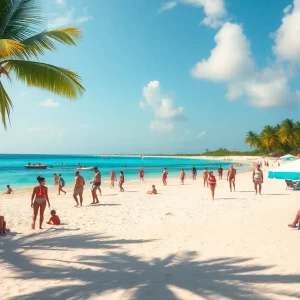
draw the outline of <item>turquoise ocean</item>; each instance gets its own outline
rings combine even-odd
[[[44,176],[49,185],[53,185],[53,173],[62,174],[67,186],[73,184],[74,180],[74,174],[78,164],[88,167],[92,167],[97,166],[102,173],[103,181],[108,180],[109,174],[113,168],[119,178],[119,172],[123,171],[125,175],[125,180],[139,180],[138,170],[142,167],[145,171],[145,179],[152,178],[161,177],[162,171],[165,166],[168,170],[170,177],[177,177],[181,168],[185,169],[187,176],[190,176],[190,168],[194,165],[201,173],[205,166],[214,171],[221,165],[226,170],[232,163],[224,161],[213,161],[193,159],[145,157],[117,156],[92,156],[58,155],[27,155],[5,154],[0,154],[0,188],[2,192],[8,184],[13,188],[20,188],[33,186],[37,183],[36,176]],[[34,164],[40,163],[49,167],[44,170],[26,169],[24,166],[29,163]],[[93,171],[81,171],[81,174],[88,180],[92,179],[93,175]]]

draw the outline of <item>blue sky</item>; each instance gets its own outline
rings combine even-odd
[[[14,81],[12,85],[5,84],[15,106],[8,131],[0,129],[1,153],[76,153],[80,154],[113,153],[189,153],[224,147],[232,149],[247,150],[244,139],[248,130],[260,131],[264,125],[277,123],[287,117],[299,120],[300,82],[299,72],[300,58],[300,0],[253,0],[249,1],[231,0],[176,0],[172,1],[150,0],[45,0],[44,9],[47,28],[77,26],[83,30],[83,39],[76,48],[59,46],[57,52],[49,53],[39,60],[77,71],[82,77],[86,92],[83,97],[75,101],[66,100],[46,92],[27,87]]]

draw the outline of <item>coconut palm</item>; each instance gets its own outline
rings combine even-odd
[[[67,45],[75,45],[75,41],[81,38],[81,33],[79,29],[75,28],[67,28],[55,30],[45,30],[39,33],[38,29],[43,23],[41,16],[41,6],[42,0],[1,0],[0,3],[0,113],[3,125],[7,129],[7,121],[9,120],[11,111],[13,104],[3,85],[3,79],[5,78],[11,81],[11,74],[18,80],[24,82],[27,86],[36,87],[50,91],[57,95],[68,98],[74,99],[83,93],[84,89],[81,83],[80,77],[73,71],[49,64],[36,61],[38,57],[42,55],[47,51],[56,51],[55,42]]]
[[[272,126],[268,125],[264,127],[262,132],[260,136],[261,142],[263,147],[270,151],[274,151],[279,150],[281,145],[280,142],[278,135],[278,129],[276,126]]]
[[[298,154],[299,151],[299,146],[298,146],[300,139],[300,127],[298,123],[294,123],[292,119],[285,119],[281,124],[278,133],[279,138],[281,143],[287,143],[291,145]]]
[[[258,135],[253,131],[249,131],[247,134],[245,141],[246,144],[249,144],[250,147],[255,147],[257,150],[261,145],[261,143],[259,135]]]

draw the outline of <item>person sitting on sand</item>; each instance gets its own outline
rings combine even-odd
[[[8,186],[7,184],[7,188],[6,192],[3,193],[3,195],[6,194],[14,194],[12,189],[9,184]]]
[[[209,172],[207,167],[205,167],[203,173],[203,177],[204,187],[207,186],[208,188],[208,180]]]
[[[59,177],[58,180],[58,194],[59,196],[61,191],[62,192],[66,195],[66,191],[63,190],[64,185],[65,187],[65,182],[61,174],[59,174],[58,177]]]
[[[124,174],[122,170],[120,173],[120,178],[119,182],[120,192],[124,192],[123,183],[124,185],[125,179]]]
[[[168,172],[166,168],[164,168],[163,171],[162,179],[163,185],[167,186],[165,185],[167,185],[167,180]]]
[[[59,225],[61,224],[60,219],[56,214],[56,211],[55,210],[51,210],[50,215],[51,213],[51,216],[48,222],[47,223],[47,224],[54,225]]]
[[[232,186],[235,192],[235,185],[236,169],[232,166],[234,165],[231,165],[228,171],[227,177],[227,181],[229,181],[230,192],[231,191],[232,193]]]
[[[75,174],[75,183],[74,188],[73,197],[76,203],[76,206],[74,207],[78,207],[79,205],[78,198],[77,198],[79,195],[80,202],[80,206],[82,206],[83,200],[83,194],[85,182],[84,178],[80,175],[79,171],[76,171]]]
[[[44,213],[46,206],[47,201],[50,208],[50,203],[48,195],[48,189],[45,185],[46,183],[45,178],[39,176],[38,175],[37,180],[39,184],[38,186],[34,187],[32,194],[31,201],[31,206],[33,209],[33,216],[32,229],[35,229],[35,225],[38,213],[39,211],[40,213],[40,224],[39,228],[42,229],[42,226],[44,218]]]
[[[210,171],[209,174],[208,181],[211,191],[212,196],[212,200],[214,200],[215,192],[216,184],[216,180],[215,176],[214,176],[212,171]]]
[[[181,184],[184,185],[184,182],[186,175],[183,168],[182,170],[181,168],[180,176]]]
[[[288,225],[290,228],[297,228],[297,223],[300,222],[300,209],[299,209],[294,220],[294,222]]]
[[[155,185],[152,185],[152,190],[150,190],[146,193],[149,194],[157,194],[157,191]]]
[[[112,188],[114,188],[114,184],[117,179],[116,178],[116,174],[113,169],[110,174],[111,189]]]

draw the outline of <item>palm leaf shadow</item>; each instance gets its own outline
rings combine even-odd
[[[284,285],[289,284],[300,284],[300,275],[285,275],[277,274],[267,275],[263,272],[271,270],[274,266],[262,266],[254,265],[251,258],[241,258],[227,257],[210,260],[199,261],[197,252],[187,252],[183,254],[172,254],[163,259],[156,258],[149,261],[120,249],[122,245],[126,244],[151,242],[151,240],[118,240],[108,236],[88,234],[84,235],[49,237],[42,234],[38,238],[29,236],[10,241],[4,245],[0,258],[7,263],[15,270],[15,278],[25,280],[35,279],[46,280],[56,280],[62,282],[60,286],[55,285],[31,294],[20,295],[14,299],[28,300],[39,299],[86,299],[93,296],[116,290],[126,290],[132,292],[130,299],[140,300],[145,299],[168,299],[172,300],[179,299],[170,287],[176,287],[205,298],[254,299],[272,299],[263,295],[265,294],[286,297],[299,297],[300,295],[272,288],[274,284]],[[78,257],[76,261],[52,260],[43,259],[43,267],[26,255],[26,249],[42,249],[46,251],[53,251],[57,250],[72,251],[73,248],[82,249],[105,249],[109,252],[104,255],[97,255],[93,256],[85,255]]]

